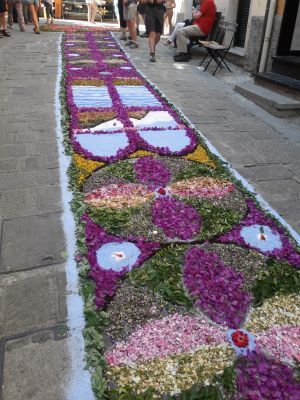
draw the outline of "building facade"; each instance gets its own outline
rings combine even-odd
[[[225,20],[238,23],[238,27],[233,47],[231,51],[234,55],[233,59],[247,70],[256,74],[263,75],[267,79],[272,79],[293,84],[297,87],[297,83],[290,80],[297,80],[300,88],[300,0],[215,0],[218,10],[223,13]]]

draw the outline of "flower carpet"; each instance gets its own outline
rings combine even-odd
[[[107,27],[103,26],[99,26],[99,25],[92,27],[84,25],[70,25],[64,24],[58,23],[60,24],[44,24],[40,26],[40,30],[46,32],[79,32],[94,31],[96,32],[107,31]],[[115,28],[111,27],[110,30],[114,30],[118,31],[119,29],[117,24]]]
[[[76,255],[81,281],[81,292],[85,302],[86,327],[84,334],[86,345],[86,361],[92,373],[93,388],[98,399],[170,399],[295,400],[300,398],[297,370],[300,361],[299,294],[300,253],[296,243],[283,226],[264,210],[251,194],[234,177],[223,161],[210,152],[206,144],[180,112],[154,87],[141,76],[109,32],[89,32],[66,33],[63,44],[64,69],[61,96],[66,150],[72,159],[69,172],[73,196],[72,208],[77,222],[78,251]]]

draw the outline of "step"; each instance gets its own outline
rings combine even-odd
[[[272,72],[268,72],[264,73],[259,73],[256,78],[263,80],[283,86],[296,91],[300,91],[300,81],[289,77],[283,76],[283,75]]]
[[[258,85],[249,82],[245,82],[235,86],[235,91],[247,98],[274,115],[284,117],[295,115],[300,115],[300,101],[295,100],[291,98],[270,90]]]
[[[286,76],[292,78],[300,80],[300,57],[292,56],[275,56],[277,57],[273,57],[272,72]]]

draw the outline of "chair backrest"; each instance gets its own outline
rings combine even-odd
[[[223,21],[220,23],[220,27],[222,34],[222,41],[217,43],[223,44],[222,45],[229,49],[233,45],[234,39],[235,34],[238,26],[238,24],[234,22]]]
[[[211,32],[210,32],[207,40],[214,41],[215,41],[216,35],[219,29],[219,25],[222,17],[222,13],[220,12],[216,12],[215,17],[214,25],[213,26]]]

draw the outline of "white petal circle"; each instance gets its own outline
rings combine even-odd
[[[127,267],[130,271],[136,262],[138,258],[141,253],[138,247],[134,244],[130,242],[122,242],[120,243],[116,242],[112,242],[103,245],[96,251],[97,261],[102,268],[106,270],[111,269],[118,272]]]
[[[244,240],[245,243],[262,251],[272,251],[276,249],[282,249],[282,242],[278,233],[274,232],[267,226],[255,224],[250,226],[242,228],[240,234]]]

